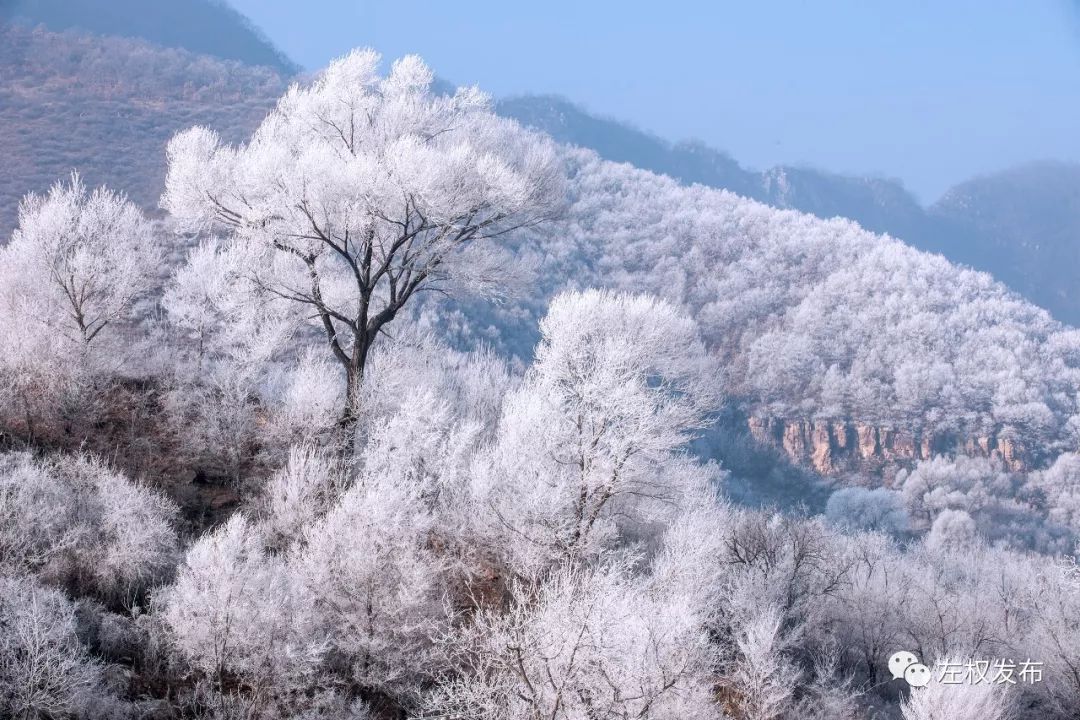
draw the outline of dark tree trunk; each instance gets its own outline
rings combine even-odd
[[[361,391],[366,363],[371,344],[369,338],[356,338],[355,344],[346,364],[346,397],[345,404],[339,424],[343,429],[350,430],[354,427],[359,418],[361,399]]]

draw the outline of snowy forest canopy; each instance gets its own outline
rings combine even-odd
[[[839,220],[824,221],[597,159],[498,117],[476,88],[434,93],[430,69],[408,56],[381,75],[376,54],[358,50],[287,93],[245,143],[233,146],[205,126],[182,131],[169,144],[163,222],[153,222],[122,194],[71,177],[21,202],[18,228],[0,254],[0,421],[0,715],[15,717],[369,718],[880,718],[980,720],[1075,717],[1080,703],[1080,579],[1073,556],[1080,523],[1080,335],[981,275]],[[845,487],[832,494],[823,515],[737,507],[721,493],[731,458],[697,444],[727,407],[782,417],[836,418],[965,434],[1006,430],[1038,450],[1038,465],[1020,475],[987,458],[937,457],[912,465],[882,487]],[[1002,658],[1042,663],[1039,683],[906,686],[890,679],[886,660],[899,649],[933,663]]]

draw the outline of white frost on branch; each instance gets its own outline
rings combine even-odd
[[[331,64],[309,87],[293,86],[244,146],[226,147],[211,130],[197,127],[177,135],[169,145],[166,189],[161,202],[182,228],[194,231],[218,230],[228,233],[206,273],[227,267],[237,284],[236,295],[264,307],[278,304],[317,327],[330,353],[345,371],[348,397],[344,417],[355,419],[357,391],[372,344],[416,292],[427,290],[446,292],[459,288],[492,290],[510,274],[496,243],[509,232],[550,219],[561,201],[562,174],[552,142],[492,113],[488,99],[473,87],[445,96],[432,91],[432,72],[414,55],[396,61],[386,76],[378,75],[379,55],[369,50],[355,51]]]

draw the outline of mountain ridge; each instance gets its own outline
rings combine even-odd
[[[5,168],[0,174],[0,236],[6,241],[15,226],[20,199],[28,192],[44,192],[57,180],[78,169],[90,186],[105,184],[122,191],[146,209],[156,210],[164,179],[165,146],[173,133],[194,124],[208,125],[235,142],[252,130],[272,107],[287,85],[286,79],[271,68],[217,59],[179,49],[162,48],[136,39],[96,36],[70,30],[58,33],[16,24],[0,24],[0,147],[5,148]]]
[[[593,149],[606,159],[668,175],[684,184],[699,184],[726,189],[773,206],[807,212],[823,218],[844,217],[855,221],[868,230],[897,237],[916,247],[994,275],[1065,322],[1080,325],[1080,230],[1080,164],[1055,161],[1036,161],[971,178],[950,188],[940,199],[924,207],[896,178],[844,175],[796,165],[781,165],[761,171],[746,169],[728,154],[697,142],[673,143],[619,121],[594,115],[561,96],[531,95],[499,100],[499,111],[569,144]]]
[[[139,0],[0,0],[0,21],[20,21],[31,25],[42,24],[54,31],[78,29],[97,34],[141,39],[166,48],[180,49],[252,65],[269,66],[282,73],[295,74],[301,69],[279,49],[247,18],[223,0],[154,0],[152,13],[147,11],[146,3]]]

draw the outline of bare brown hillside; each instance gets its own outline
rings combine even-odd
[[[181,50],[161,48],[133,39],[94,36],[70,31],[57,33],[12,24],[0,25],[0,238],[6,239],[16,223],[18,200],[26,191],[41,191],[75,168],[94,186],[103,183],[124,191],[145,208],[155,208],[164,182],[164,146],[175,131],[196,124],[208,125],[233,142],[250,132],[281,94],[288,80],[272,69],[216,59]]]

